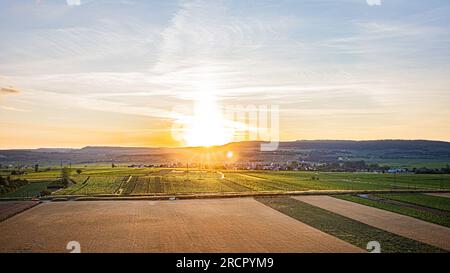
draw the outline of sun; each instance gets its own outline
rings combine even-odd
[[[196,147],[199,146],[207,147],[226,144],[233,140],[234,130],[228,125],[228,121],[224,119],[222,112],[213,97],[208,95],[204,95],[196,101],[193,116],[189,118],[189,122],[185,126],[184,134],[183,138],[187,145]]]

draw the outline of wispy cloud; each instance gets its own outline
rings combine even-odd
[[[67,5],[72,6],[80,6],[82,3],[82,1],[80,0],[66,0]]]
[[[380,6],[382,4],[382,0],[366,0],[367,4],[370,6]]]
[[[3,87],[1,88],[0,89],[0,94],[16,94],[20,92],[19,89],[12,87]]]
[[[273,59],[273,54],[267,49],[281,43],[288,32],[298,25],[298,20],[293,17],[272,15],[272,18],[259,16],[237,17],[223,2],[199,1],[182,1],[179,9],[174,15],[162,33],[162,40],[156,64],[150,70],[156,81],[174,86],[177,90],[184,89],[187,97],[195,96],[204,92],[205,85],[210,84],[208,92],[215,92],[218,97],[227,93],[226,86],[233,85],[239,85],[243,79],[251,77],[250,73],[255,72],[257,64],[261,64],[261,55],[265,54],[266,59]]]
[[[0,105],[0,109],[7,110],[7,111],[20,112],[31,112],[30,110],[24,109],[13,107],[8,106]]]

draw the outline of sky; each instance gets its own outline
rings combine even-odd
[[[320,139],[429,139],[450,141],[450,2],[446,0],[338,0],[154,1],[122,0],[0,0],[0,148],[77,147],[92,145],[135,146],[180,146],[194,144],[178,136],[178,124],[183,123],[191,139],[227,141],[219,137],[231,132],[223,130],[222,125],[228,122],[221,114],[224,110],[238,106],[278,106],[279,140]]]

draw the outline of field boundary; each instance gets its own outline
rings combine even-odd
[[[77,201],[78,200],[83,201],[87,200],[91,201],[118,200],[157,200],[180,199],[204,199],[227,198],[256,197],[266,197],[306,195],[334,195],[357,194],[384,194],[407,193],[450,193],[450,190],[309,190],[307,191],[278,191],[244,192],[205,193],[196,193],[162,194],[149,194],[127,195],[108,194],[96,195],[61,195],[59,196],[55,195],[42,197],[41,200],[53,200],[58,201],[73,200]],[[9,198],[8,200],[22,200],[20,199],[13,199]]]
[[[2,215],[0,218],[0,222],[2,222],[17,215],[30,209],[37,206],[43,202],[39,201],[28,201],[33,203],[26,207],[23,207],[15,211],[13,211],[9,214],[5,215]]]
[[[361,198],[367,199],[378,202],[397,206],[404,207],[420,211],[430,213],[447,217],[450,217],[450,211],[443,210],[435,208],[429,207],[431,206],[420,205],[410,202],[397,200],[395,199],[391,199],[388,197],[380,197],[375,195],[373,195],[366,196],[363,197],[359,196]]]

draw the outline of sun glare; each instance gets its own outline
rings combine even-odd
[[[213,97],[207,95],[202,97],[195,103],[194,113],[184,132],[184,140],[188,146],[201,146],[208,147],[218,145],[222,145],[232,141],[234,133],[232,128],[228,126],[219,107]]]

